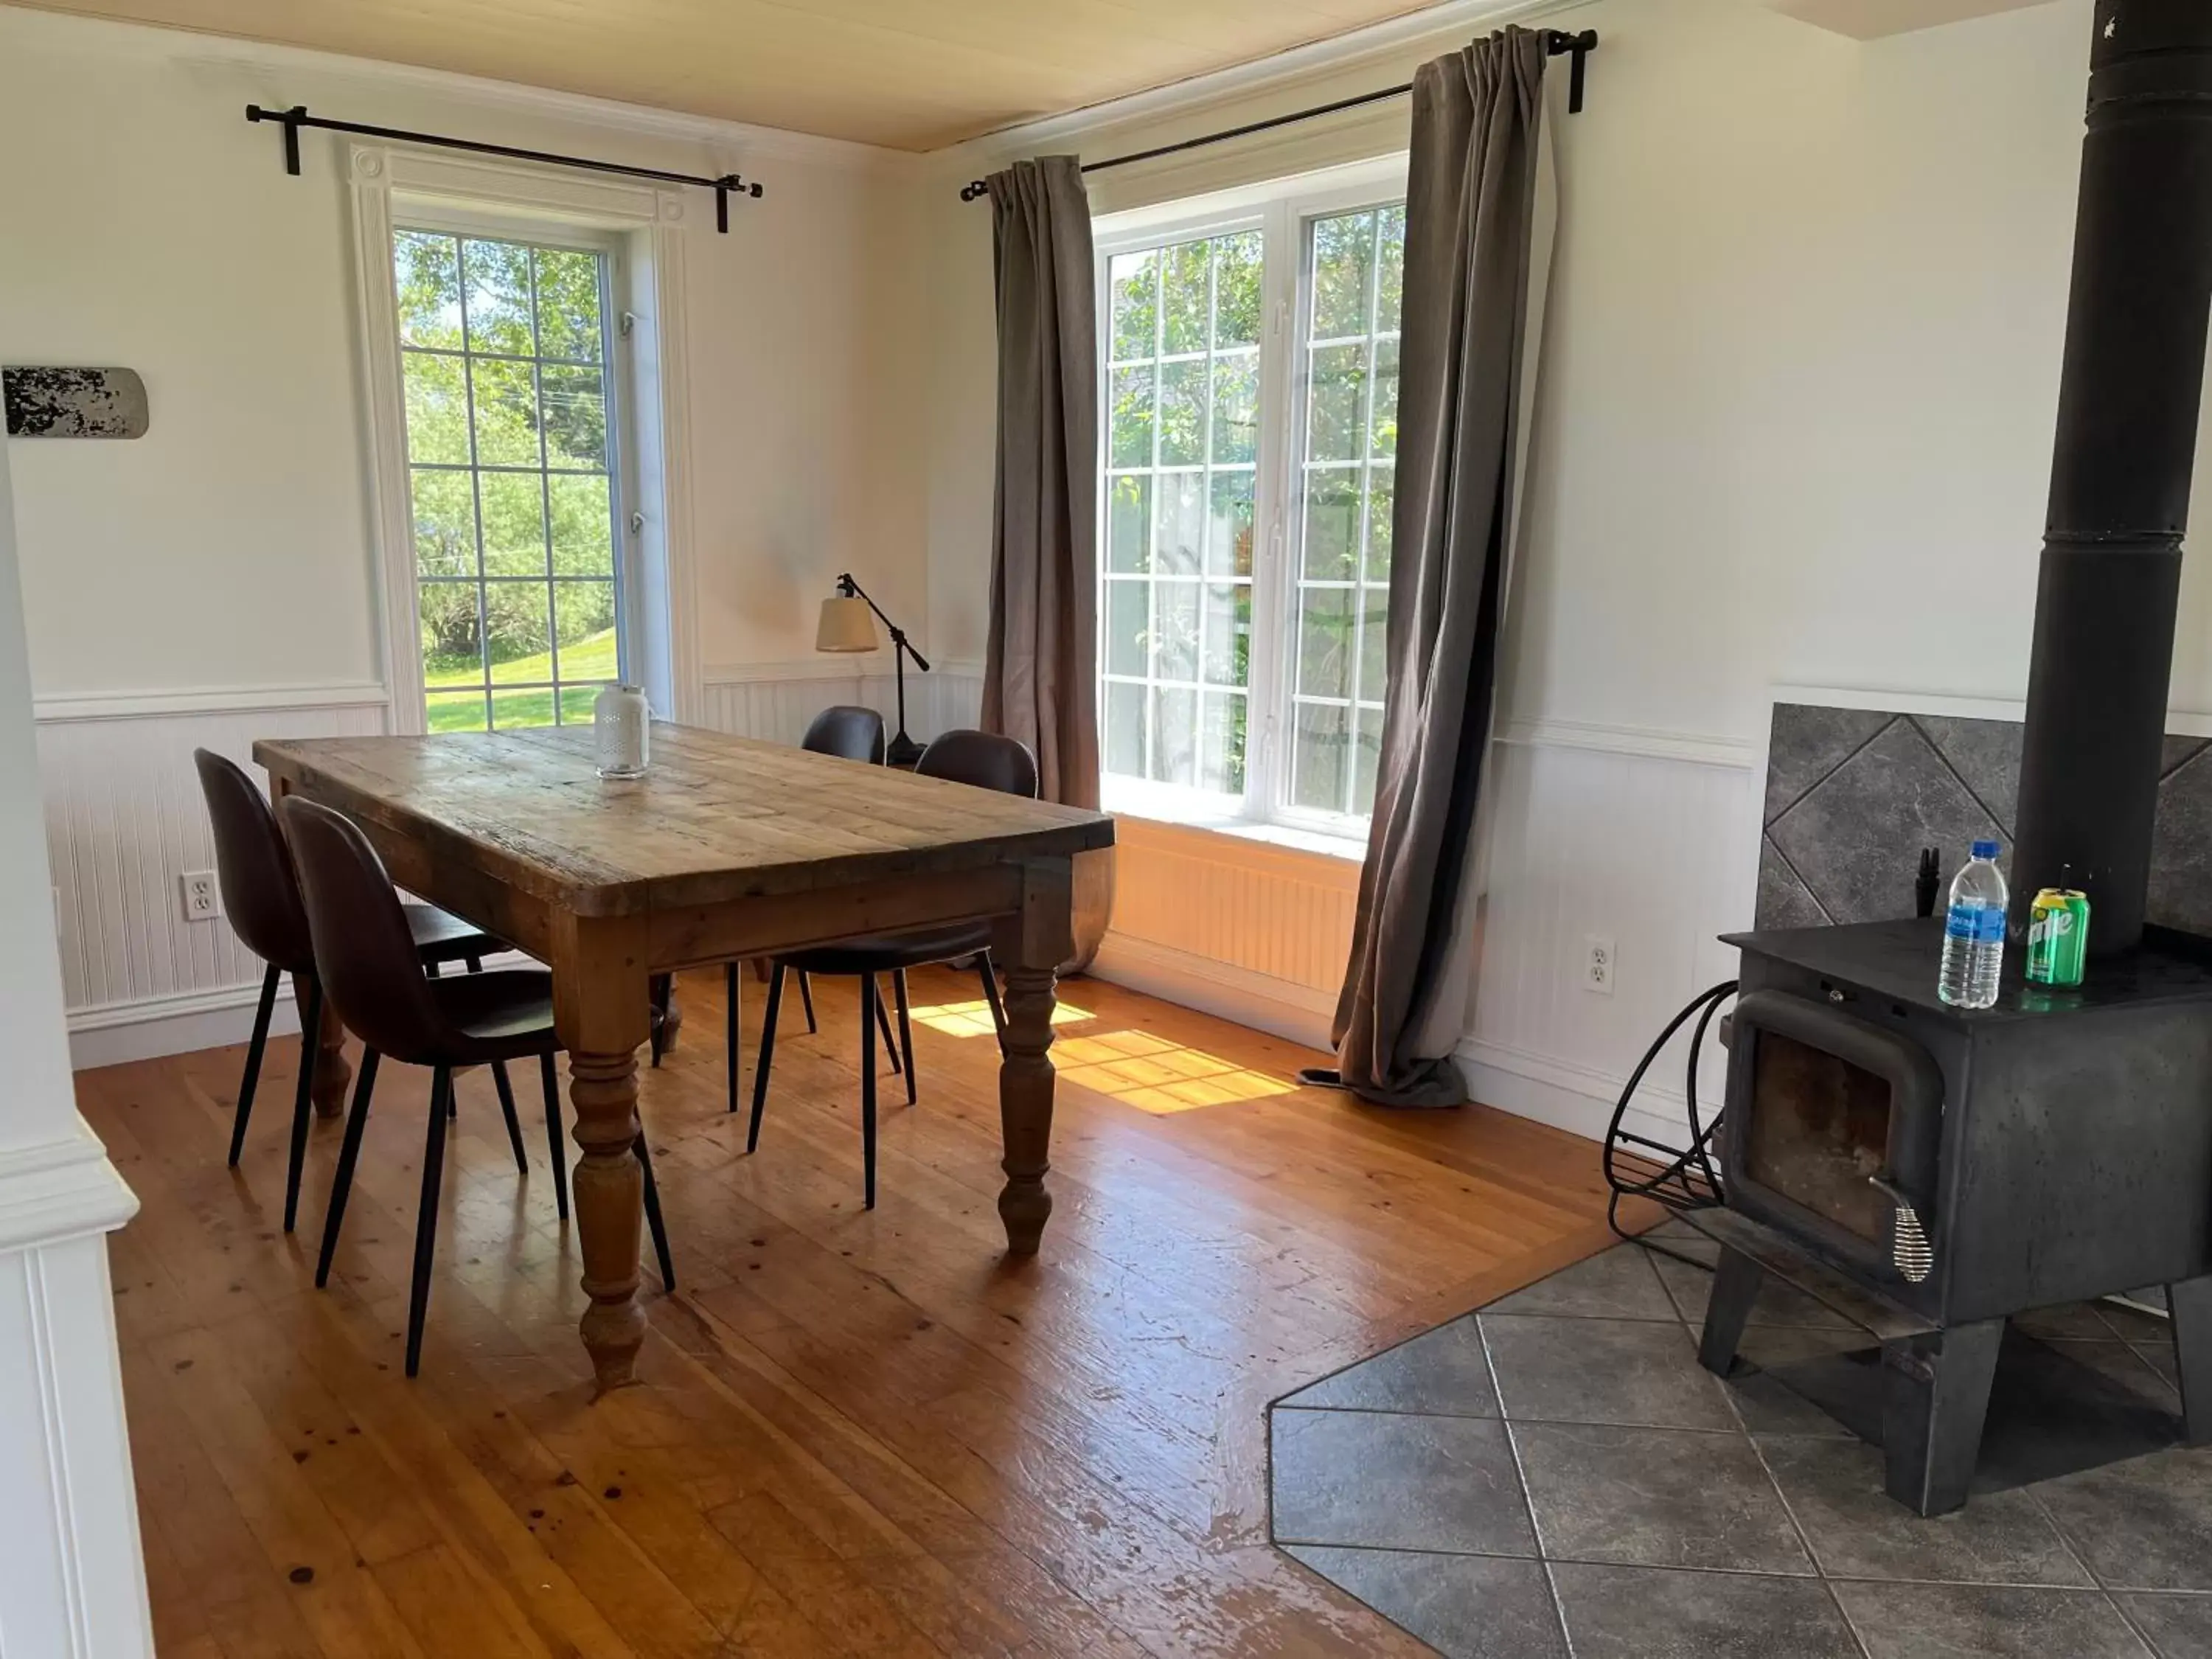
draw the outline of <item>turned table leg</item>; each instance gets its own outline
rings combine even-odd
[[[1069,860],[1036,860],[1024,865],[1023,909],[999,924],[993,951],[1006,981],[1006,1030],[1000,1077],[1004,1171],[1007,1178],[998,1203],[1012,1255],[1035,1255],[1053,1203],[1043,1181],[1048,1172],[1055,1074],[1050,1060],[1057,968],[1070,955],[1072,900]]]
[[[332,1120],[343,1116],[351,1068],[344,1055],[345,1029],[328,999],[324,1000],[319,1029],[312,1034],[306,1030],[309,1005],[308,975],[295,975],[291,983],[302,1022],[302,1064],[306,1063],[309,1043],[315,1047],[311,1097],[317,1116]]]
[[[556,1024],[569,1056],[574,1139],[581,1153],[570,1176],[571,1200],[583,1262],[582,1287],[592,1300],[580,1322],[581,1338],[592,1362],[599,1395],[633,1382],[647,1321],[635,1297],[641,1283],[641,1175],[633,1149],[639,1133],[637,1050],[649,1037],[650,1005],[642,926],[636,919],[564,919],[556,930]]]

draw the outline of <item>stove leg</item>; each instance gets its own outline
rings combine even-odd
[[[1964,1506],[1975,1469],[1989,1395],[2006,1322],[1996,1319],[1955,1326],[1929,1335],[1884,1343],[1885,1384],[1883,1423],[1887,1493],[1925,1517],[1947,1513]]]
[[[1765,1270],[1753,1258],[1725,1245],[1722,1249],[1709,1297],[1699,1349],[1700,1364],[1715,1374],[1726,1376],[1731,1370],[1746,1324],[1766,1277]]]
[[[2182,1401],[2186,1443],[2191,1445],[2212,1444],[2212,1275],[2167,1285],[2166,1292]]]

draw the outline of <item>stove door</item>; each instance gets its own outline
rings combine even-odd
[[[1734,1013],[1727,1100],[1729,1127],[1723,1157],[1729,1204],[1888,1282],[1905,1281],[1900,1261],[1911,1267],[1915,1283],[1929,1275],[1926,1241],[1940,1238],[1936,1175],[1942,1120],[1943,1077],[1933,1057],[1913,1038],[1825,1003],[1766,988],[1745,994]],[[1900,1199],[1910,1205],[1921,1231],[1900,1239]]]

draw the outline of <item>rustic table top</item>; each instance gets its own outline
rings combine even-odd
[[[584,726],[422,736],[260,740],[253,757],[271,772],[365,820],[431,843],[437,856],[463,859],[501,882],[580,915],[611,915],[974,869],[1017,858],[1066,855],[1112,844],[1113,823],[1104,815],[691,727],[655,723],[649,775],[635,781],[601,780],[595,773],[592,729]]]

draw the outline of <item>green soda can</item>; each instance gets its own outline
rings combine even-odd
[[[2085,895],[2077,890],[2046,888],[2038,893],[2032,903],[2025,974],[2029,982],[2058,988],[2080,986],[2083,976],[2090,909]]]

